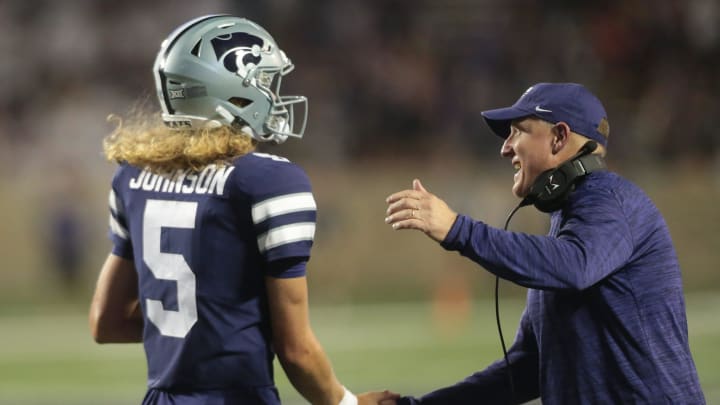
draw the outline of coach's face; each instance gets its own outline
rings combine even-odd
[[[512,191],[515,196],[522,198],[526,196],[538,175],[545,171],[554,167],[552,148],[554,136],[552,129],[553,124],[533,117],[528,117],[513,121],[511,125],[511,132],[503,144],[501,151],[502,156],[510,159],[515,170],[514,181]]]

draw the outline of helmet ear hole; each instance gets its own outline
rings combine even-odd
[[[252,100],[240,97],[233,97],[227,100],[229,101],[229,102],[238,107],[243,108],[253,103],[253,101]]]
[[[194,46],[191,50],[191,54],[197,57],[199,57],[200,53],[200,48],[202,41],[202,39],[200,39]]]

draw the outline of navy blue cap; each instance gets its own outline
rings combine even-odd
[[[571,130],[597,142],[603,146],[607,146],[607,137],[609,130],[606,111],[599,99],[582,85],[574,83],[539,83],[528,88],[518,100],[511,107],[489,110],[481,113],[489,127],[500,137],[507,138],[510,132],[510,124],[513,120],[529,116],[534,116],[554,124],[561,121],[567,123]]]

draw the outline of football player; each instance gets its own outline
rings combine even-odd
[[[257,142],[283,143],[288,137],[302,138],[307,118],[307,99],[302,96],[280,96],[281,80],[294,66],[266,30],[249,20],[225,15],[210,15],[193,20],[178,28],[163,42],[153,67],[161,114],[138,114],[120,125],[104,140],[105,157],[119,163],[109,195],[111,251],[101,270],[90,309],[90,326],[96,342],[143,342],[148,365],[148,388],[143,404],[280,404],[273,377],[273,360],[275,353],[293,386],[313,404],[369,404],[398,398],[388,391],[354,395],[339,382],[309,323],[306,271],[315,232],[316,206],[308,177],[302,169],[284,158],[253,152]]]

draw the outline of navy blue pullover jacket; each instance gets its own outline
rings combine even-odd
[[[504,359],[454,385],[437,390],[420,398],[404,397],[399,404],[496,404],[521,403],[540,396],[543,405],[566,404],[701,404],[705,402],[689,347],[686,314],[679,266],[666,223],[650,199],[632,183],[611,172],[595,172],[579,185],[563,209],[552,213],[549,236],[540,236],[504,231],[460,215],[442,244],[446,249],[458,251],[496,275],[528,288],[527,302],[514,343],[508,353],[515,386],[514,396],[509,390]]]

